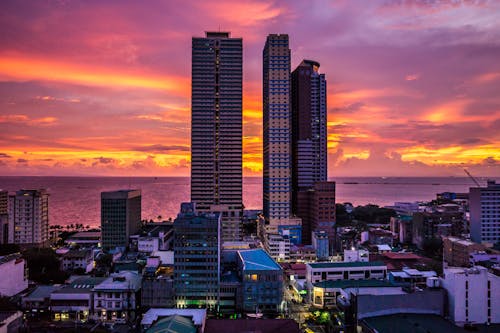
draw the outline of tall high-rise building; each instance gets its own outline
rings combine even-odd
[[[194,37],[192,41],[192,115],[191,148],[191,201],[195,203],[198,211],[219,212],[222,218],[222,240],[236,240],[240,238],[242,211],[242,38],[231,38],[229,32],[206,32],[206,36],[202,38]]]
[[[48,208],[49,194],[43,189],[38,190],[18,190],[15,195],[9,196],[9,205],[8,209],[9,223],[8,231],[9,235],[9,243],[12,243],[29,246],[44,246],[48,245],[49,233],[49,217]]]
[[[470,188],[469,193],[470,220],[471,238],[474,242],[481,243],[489,243],[494,244],[500,241],[500,184],[498,184],[492,180],[487,181],[487,187],[480,187]]]
[[[0,244],[5,244],[9,242],[8,237],[9,223],[8,214],[8,210],[9,196],[8,191],[4,190],[0,190]]]
[[[174,289],[176,306],[180,308],[204,307],[214,310],[219,302],[220,266],[220,215],[216,213],[197,213],[195,203],[182,203],[180,212],[174,222]]]
[[[319,73],[320,63],[310,60],[303,60],[292,73],[291,78],[292,94],[291,92],[292,125],[292,213],[302,218],[302,240],[304,244],[311,244],[313,233],[318,230],[327,231],[330,242],[330,249],[333,249],[335,217],[335,182],[327,182],[327,91],[325,75]]]
[[[117,191],[101,192],[101,221],[102,247],[106,249],[111,249],[117,247],[127,247],[129,244],[129,237],[138,232],[141,224],[141,190],[119,190]]]
[[[291,177],[292,173],[291,156],[291,123],[290,100],[290,52],[288,34],[271,34],[267,38],[263,53],[263,213],[266,220],[268,232],[277,232],[279,225],[288,225],[291,214]]]
[[[326,85],[325,74],[319,74],[320,63],[309,60],[303,60],[299,66],[292,73],[292,161],[293,166],[292,179],[293,192],[310,189],[316,181],[327,181],[327,120]]]

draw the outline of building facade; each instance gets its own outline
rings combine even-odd
[[[0,296],[4,296],[10,297],[15,295],[28,288],[28,274],[26,261],[22,257],[21,253],[16,253],[7,255],[4,256],[0,256],[0,270],[2,278],[0,280]]]
[[[240,239],[242,215],[242,38],[231,38],[229,32],[206,32],[206,37],[193,37],[192,42],[192,125],[191,138],[191,202],[196,203],[198,211],[217,212],[222,216],[222,236],[224,240],[236,240]]]
[[[263,213],[266,220],[266,229],[271,232],[277,232],[279,225],[289,224],[289,218],[291,214],[291,178],[292,174],[291,147],[291,121],[290,98],[290,52],[288,34],[271,34],[267,38],[263,53]]]
[[[469,323],[484,324],[500,323],[500,292],[500,277],[489,273],[487,269],[481,266],[477,266],[472,268],[462,268],[452,267],[444,269],[444,276],[441,280],[443,288],[446,289],[448,296],[448,312],[453,322],[457,325],[462,326]]]
[[[247,312],[269,312],[276,313],[281,310],[283,295],[283,272],[280,266],[262,249],[253,249],[255,250],[238,251],[238,263],[239,271],[242,277],[243,291],[243,310]]]
[[[49,201],[49,194],[43,189],[38,190],[23,190],[17,191],[15,195],[9,196],[9,225],[8,229],[9,237],[9,243],[13,243],[28,246],[47,246],[49,238],[49,215],[48,211]]]
[[[487,187],[482,187],[470,188],[469,195],[470,219],[471,237],[474,242],[481,243],[488,243],[492,244],[500,242],[500,184],[498,184],[494,181],[487,181]]]
[[[101,221],[102,243],[102,247],[106,249],[110,249],[118,247],[127,247],[129,244],[129,237],[138,232],[141,222],[141,190],[117,190],[119,191],[101,192]]]
[[[292,175],[294,198],[294,206],[296,206],[296,193],[299,191],[306,191],[313,186],[315,182],[327,180],[327,121],[326,84],[325,75],[319,73],[320,63],[310,60],[303,60],[300,64],[291,74],[292,90],[292,158],[293,170]]]
[[[174,288],[176,307],[181,308],[193,308],[204,307],[215,310],[219,300],[220,266],[220,218],[219,214],[201,213],[196,212],[194,203],[182,203],[181,211],[174,222]]]

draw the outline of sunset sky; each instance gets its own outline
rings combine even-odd
[[[500,176],[500,1],[246,1],[141,1],[1,0],[0,8],[0,175],[51,175],[188,176],[190,163],[190,98],[191,38],[210,30],[230,31],[233,37],[243,37],[244,57],[243,140],[245,176],[260,176],[262,167],[262,50],[269,33],[287,33],[290,37],[293,70],[303,58],[317,60],[328,81],[328,118],[329,176],[465,176],[463,168],[478,176]]]

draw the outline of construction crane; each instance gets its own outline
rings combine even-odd
[[[464,169],[464,171],[472,180],[478,187],[482,187],[481,186],[477,180],[469,173],[467,169]]]

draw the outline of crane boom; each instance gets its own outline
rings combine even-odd
[[[479,183],[468,171],[469,170],[464,169],[464,171],[473,181],[478,187],[481,187]]]

